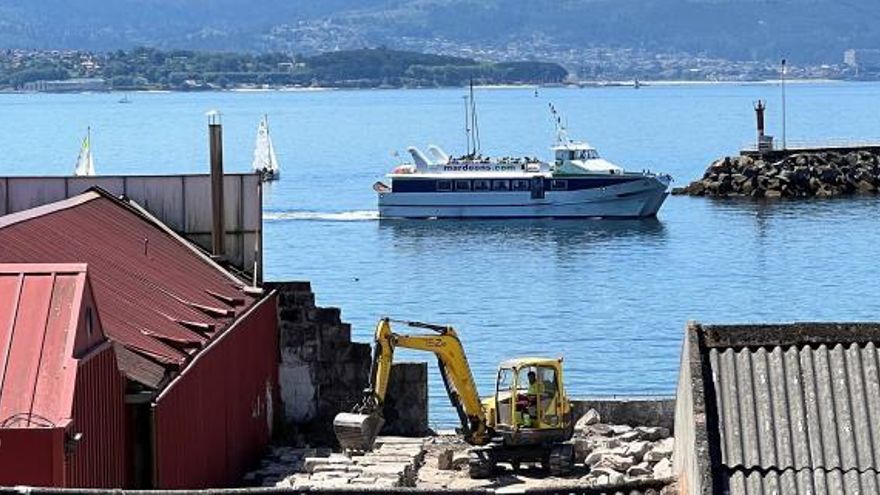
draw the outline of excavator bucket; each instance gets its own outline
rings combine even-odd
[[[376,413],[372,414],[338,413],[334,419],[334,431],[342,449],[346,451],[366,452],[371,450],[375,440],[385,422],[383,417]]]

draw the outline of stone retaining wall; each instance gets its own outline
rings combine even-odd
[[[364,389],[368,386],[372,357],[371,344],[351,342],[351,325],[342,321],[339,308],[321,308],[315,304],[315,296],[308,282],[268,282],[266,288],[278,291],[278,315],[280,338],[280,357],[279,380],[284,411],[284,425],[279,425],[280,437],[289,444],[302,444],[335,445],[331,422],[337,413],[350,410],[362,398]],[[427,371],[425,363],[396,363],[392,369],[385,413],[389,419],[386,434],[409,435],[423,435],[427,430]]]
[[[361,398],[362,392],[367,386],[371,360],[371,345],[351,342],[351,326],[341,321],[339,308],[319,308],[315,303],[315,297],[308,282],[266,283],[267,287],[278,291],[278,310],[281,364],[279,374],[282,401],[284,405],[285,432],[305,435],[310,441],[331,445],[334,440],[332,436],[332,419],[338,412],[350,410]]]

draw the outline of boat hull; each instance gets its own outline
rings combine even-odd
[[[378,194],[379,212],[381,218],[562,218],[571,217],[590,218],[646,218],[656,216],[668,194],[668,180],[655,177],[643,177],[625,183],[574,191],[546,191],[544,198],[533,198],[530,191],[502,192],[446,192],[442,193],[386,192]]]

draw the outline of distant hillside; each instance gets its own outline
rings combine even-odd
[[[0,47],[114,49],[144,45],[160,47],[216,50],[283,51],[307,53],[370,46],[443,48],[444,44],[486,48],[541,45],[553,48],[605,46],[662,52],[681,51],[739,60],[774,60],[784,54],[796,62],[839,62],[844,49],[880,47],[880,8],[875,0],[320,0],[266,0],[256,3],[246,0],[0,0]]]
[[[471,81],[481,84],[559,84],[568,76],[567,71],[558,64],[532,61],[491,63],[464,58],[391,50],[382,48],[331,52],[297,59],[278,53],[257,55],[240,53],[201,52],[182,50],[163,51],[152,48],[139,48],[129,51],[115,51],[104,54],[70,51],[29,52],[8,57],[0,56],[0,88],[50,90],[29,84],[43,81],[82,78],[97,78],[106,81],[108,89],[124,90],[149,89],[198,90],[250,87],[304,87],[308,86],[357,88],[462,86]]]

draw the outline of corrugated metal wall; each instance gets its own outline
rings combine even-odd
[[[33,486],[49,486],[62,487],[64,479],[64,468],[63,449],[64,427],[54,428],[18,428],[0,429],[0,467],[0,486],[28,485]]]
[[[209,251],[211,247],[211,200],[210,175],[173,175],[169,176],[106,176],[84,177],[0,177],[0,215],[9,214],[75,196],[95,185],[114,194],[123,195],[133,200],[175,231]],[[246,273],[252,274],[255,260],[262,266],[257,243],[262,241],[262,203],[260,177],[255,174],[224,174],[224,194],[226,245],[228,260]]]
[[[222,336],[211,344],[158,398],[153,410],[155,489],[227,487],[237,485],[249,467],[258,460],[269,443],[274,412],[278,410],[278,338],[275,294],[262,301]]]
[[[124,400],[125,386],[124,378],[118,368],[112,346],[108,344],[79,363],[73,407],[74,417],[70,432],[83,434],[82,439],[67,460],[66,486],[81,488],[121,488],[126,486],[126,465],[127,449]]]

